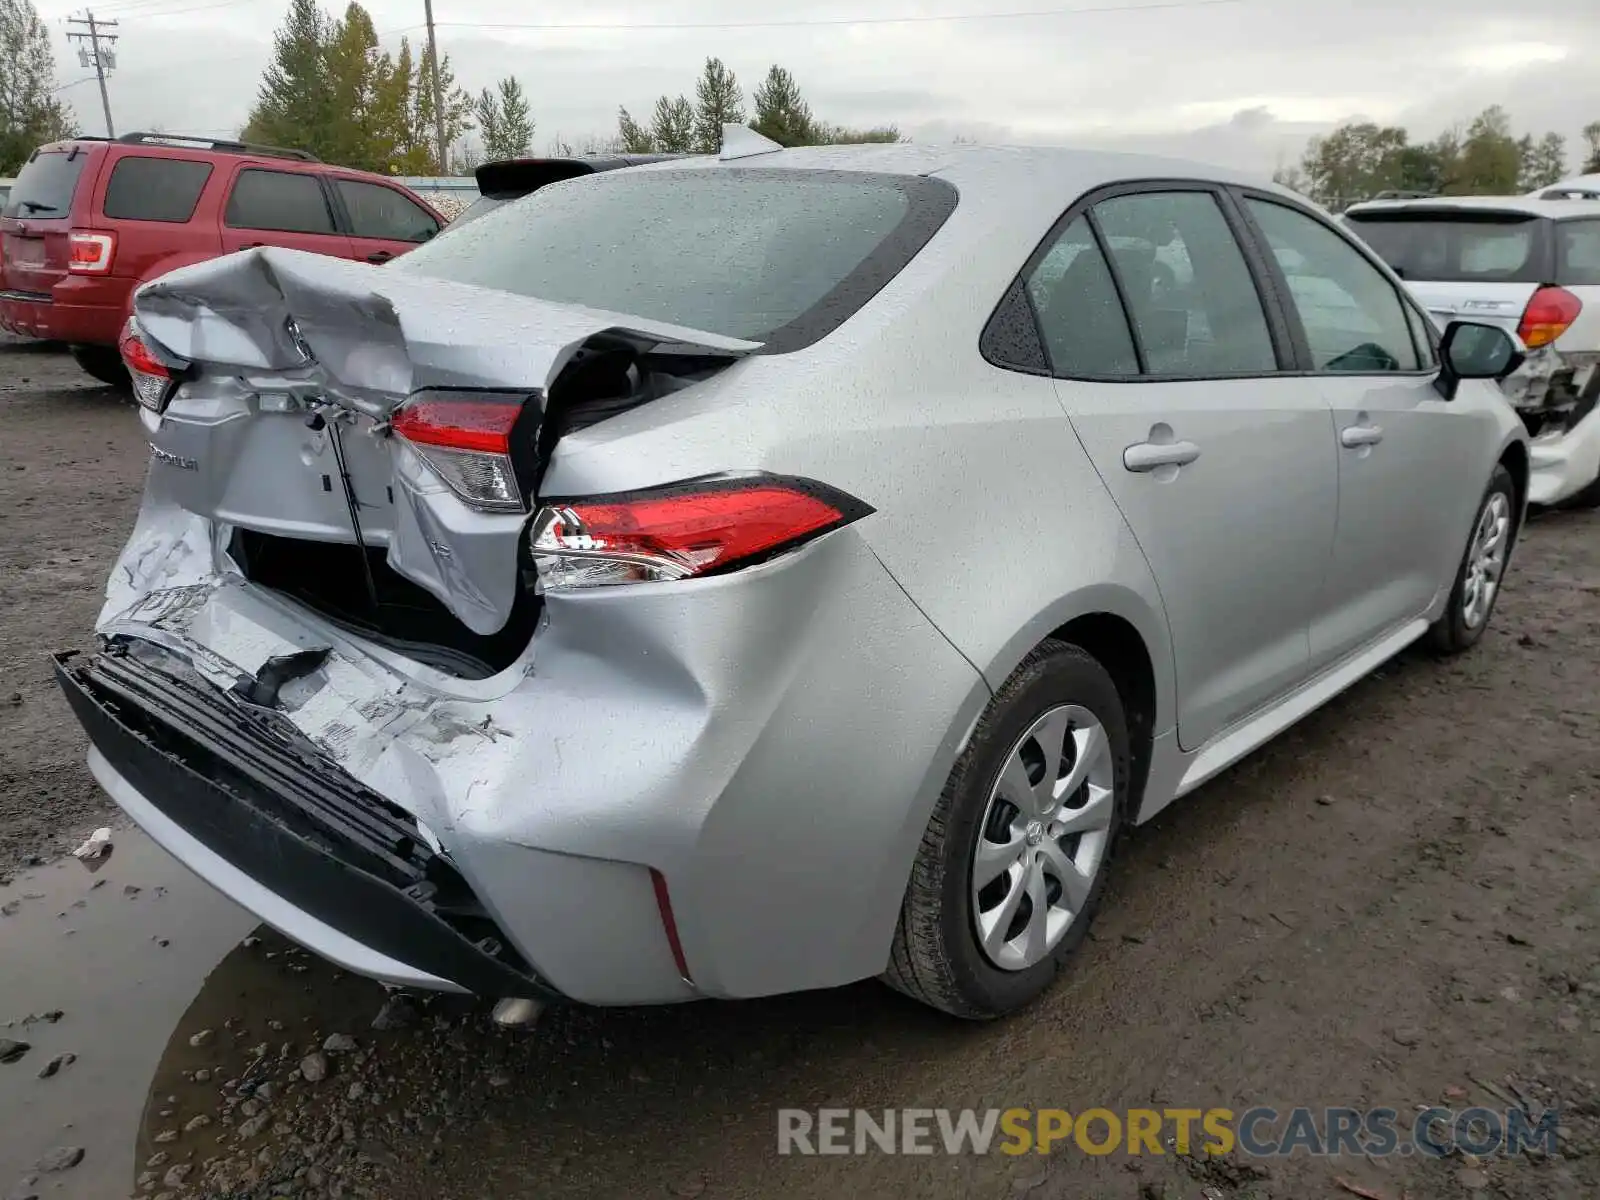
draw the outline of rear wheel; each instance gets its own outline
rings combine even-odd
[[[1500,588],[1516,529],[1517,514],[1515,486],[1505,465],[1497,465],[1481,503],[1444,613],[1428,631],[1433,647],[1441,653],[1454,654],[1470,648],[1480,639],[1489,622]]]
[[[117,350],[110,347],[87,345],[75,345],[69,348],[72,357],[85,372],[100,382],[123,391],[131,390],[131,381],[126,368]]]
[[[995,696],[948,779],[925,832],[904,900],[885,982],[908,995],[960,1018],[994,1018],[1023,1006],[1049,987],[1061,965],[1082,942],[1098,905],[1125,807],[1131,757],[1125,716],[1114,682],[1099,662],[1078,647],[1048,640],[1029,655]]]

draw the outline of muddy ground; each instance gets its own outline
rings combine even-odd
[[[106,812],[82,765],[83,743],[47,675],[46,650],[83,643],[109,561],[131,523],[144,457],[133,411],[54,353],[0,349],[0,879],[0,1035],[32,1045],[0,1071],[0,1197],[361,1195],[395,1200],[496,1197],[1032,1197],[1036,1200],[1315,1200],[1342,1197],[1600,1197],[1600,753],[1600,513],[1541,517],[1528,531],[1489,635],[1473,653],[1448,663],[1409,653],[1128,840],[1097,929],[1061,986],[1027,1013],[996,1026],[955,1025],[873,984],[767,1002],[654,1010],[557,1012],[520,1036],[493,1032],[470,1004],[394,1005],[375,1029],[384,994],[248,929],[251,923],[130,830],[99,874],[55,859]],[[1557,1155],[1254,1159],[1108,1155],[778,1157],[775,1112],[784,1107],[1247,1108],[1257,1105],[1394,1107],[1404,1124],[1421,1106],[1561,1108]]]

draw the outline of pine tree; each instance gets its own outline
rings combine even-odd
[[[492,160],[522,156],[530,153],[534,132],[534,123],[527,100],[517,80],[509,76],[499,81],[496,90],[484,88],[475,102],[474,108],[485,159]]]
[[[723,126],[727,124],[743,124],[745,120],[743,96],[734,74],[717,57],[707,58],[701,78],[697,81],[693,139],[694,149],[701,153],[717,153],[721,148]]]
[[[426,161],[426,145],[424,140],[419,156],[418,132],[414,125],[414,107],[415,67],[409,41],[403,38],[398,54],[393,57],[386,53],[380,56],[374,66],[368,126],[372,141],[371,156],[378,170],[394,173],[421,173],[411,171],[412,161],[420,156]]]
[[[0,0],[0,175],[13,175],[38,145],[73,135],[77,129],[69,111],[57,97],[54,64],[48,33],[31,0]]]
[[[275,32],[273,57],[264,74],[243,135],[249,140],[305,150],[327,159],[332,149],[329,133],[336,107],[327,54],[334,35],[333,23],[314,0],[291,0],[283,25]]]
[[[618,142],[623,153],[647,154],[656,151],[655,142],[650,130],[638,124],[625,107],[619,107]]]
[[[695,111],[689,101],[681,95],[674,100],[664,95],[656,101],[650,133],[651,139],[657,152],[666,153],[691,153],[695,147]]]
[[[448,162],[440,162],[435,141],[433,65],[428,55],[424,54],[416,72],[414,127],[429,150],[427,164],[421,173],[444,174],[450,170]],[[470,118],[474,105],[472,98],[457,84],[450,66],[449,56],[445,54],[438,57],[439,94],[443,102],[444,139],[447,148],[473,128]]]
[[[755,116],[750,122],[751,129],[786,147],[812,144],[818,140],[818,129],[809,106],[802,96],[792,74],[780,66],[774,64],[754,94]]]
[[[342,165],[368,170],[383,170],[387,165],[387,156],[375,135],[374,112],[380,64],[377,38],[371,17],[359,3],[351,2],[341,20],[334,24],[325,51],[331,108],[320,156]]]

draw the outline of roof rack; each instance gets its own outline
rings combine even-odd
[[[308,162],[322,161],[307,151],[198,136],[141,131],[136,131],[119,136],[116,141],[129,144],[167,145],[187,148],[207,149],[225,153],[242,154],[282,158]]]

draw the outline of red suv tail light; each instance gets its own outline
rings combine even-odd
[[[853,497],[813,481],[765,474],[690,482],[628,495],[553,503],[540,510],[531,527],[530,548],[543,590],[556,591],[629,583],[670,581],[728,572],[773,557],[870,514],[874,509]]]
[[[1561,336],[1579,316],[1583,306],[1578,296],[1559,286],[1547,285],[1539,288],[1530,299],[1523,313],[1517,332],[1527,348],[1534,349],[1548,345]]]
[[[68,261],[69,272],[84,274],[103,274],[109,272],[115,252],[116,240],[115,234],[107,232],[91,232],[74,230],[68,233],[69,256]]]
[[[524,409],[525,396],[488,393],[422,392],[415,395],[394,413],[389,426],[394,434],[404,439],[461,499],[478,509],[525,512],[523,481],[518,472],[515,433]]]

